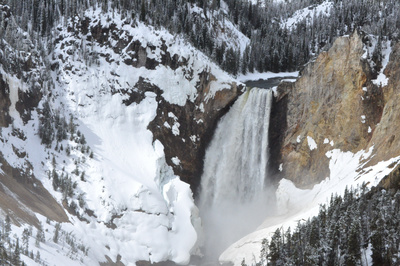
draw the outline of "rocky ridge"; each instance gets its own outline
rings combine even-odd
[[[295,83],[283,83],[278,88],[278,95],[275,99],[274,109],[286,110],[283,115],[280,111],[271,118],[273,132],[283,132],[283,134],[272,134],[271,151],[276,160],[272,162],[272,171],[280,177],[284,177],[294,182],[297,186],[305,188],[312,186],[329,176],[329,159],[326,155],[329,150],[338,149],[355,153],[373,147],[373,152],[366,167],[373,165],[380,161],[396,157],[400,154],[399,142],[395,141],[398,125],[395,121],[399,111],[395,103],[398,99],[398,55],[399,45],[394,46],[389,62],[384,72],[389,79],[388,85],[383,86],[375,81],[376,75],[368,60],[370,56],[365,44],[370,37],[356,31],[352,35],[338,38],[329,51],[323,52],[303,69],[301,76]],[[282,171],[277,170],[282,165]]]

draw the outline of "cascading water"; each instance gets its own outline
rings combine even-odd
[[[272,193],[268,193],[267,177],[268,147],[268,134],[270,113],[272,98],[272,90],[254,88],[248,91],[240,97],[225,116],[220,121],[209,147],[206,152],[199,201],[199,206],[202,217],[205,234],[205,250],[206,260],[215,261],[225,248],[236,240],[255,229],[267,215]]]

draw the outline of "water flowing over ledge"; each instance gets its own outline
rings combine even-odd
[[[255,88],[248,91],[240,97],[230,110],[221,120],[205,156],[204,172],[202,177],[199,207],[201,211],[205,233],[205,252],[207,259],[214,259],[231,243],[257,227],[270,211],[268,202],[274,193],[269,193],[267,173],[268,153],[268,136],[269,122],[273,91]]]

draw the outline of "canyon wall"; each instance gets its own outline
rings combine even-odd
[[[387,85],[379,83],[375,80],[377,75],[372,69],[366,45],[368,37],[356,31],[352,35],[338,38],[333,45],[327,52],[323,52],[303,69],[299,79],[294,83],[283,83],[277,88],[278,93],[275,101],[274,108],[281,111],[273,115],[272,120],[271,149],[272,156],[276,160],[271,162],[271,169],[279,177],[284,177],[293,181],[297,186],[307,188],[325,179],[329,174],[329,159],[326,155],[327,151],[334,149],[355,152],[368,149],[373,146],[373,155],[366,166],[373,165],[382,160],[386,160],[400,155],[399,143],[396,138],[400,123],[397,103],[399,99],[399,45],[395,45],[384,73],[389,80]]]

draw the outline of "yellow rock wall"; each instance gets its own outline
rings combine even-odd
[[[400,111],[396,104],[399,99],[398,87],[400,72],[398,59],[388,65],[386,73],[390,78],[389,85],[385,88],[380,88],[371,82],[372,72],[367,61],[363,57],[364,52],[362,39],[363,37],[360,33],[356,32],[349,36],[338,38],[328,52],[321,53],[316,60],[305,67],[300,77],[288,92],[287,115],[287,126],[281,148],[281,162],[283,166],[282,176],[291,180],[301,187],[309,187],[319,182],[329,176],[329,161],[325,154],[332,149],[355,152],[375,144],[377,159],[386,159],[400,155],[400,145],[395,136],[392,144],[390,142],[399,130],[400,120]],[[309,141],[311,137],[317,145],[317,149],[311,149]],[[394,77],[398,78],[396,83]]]

